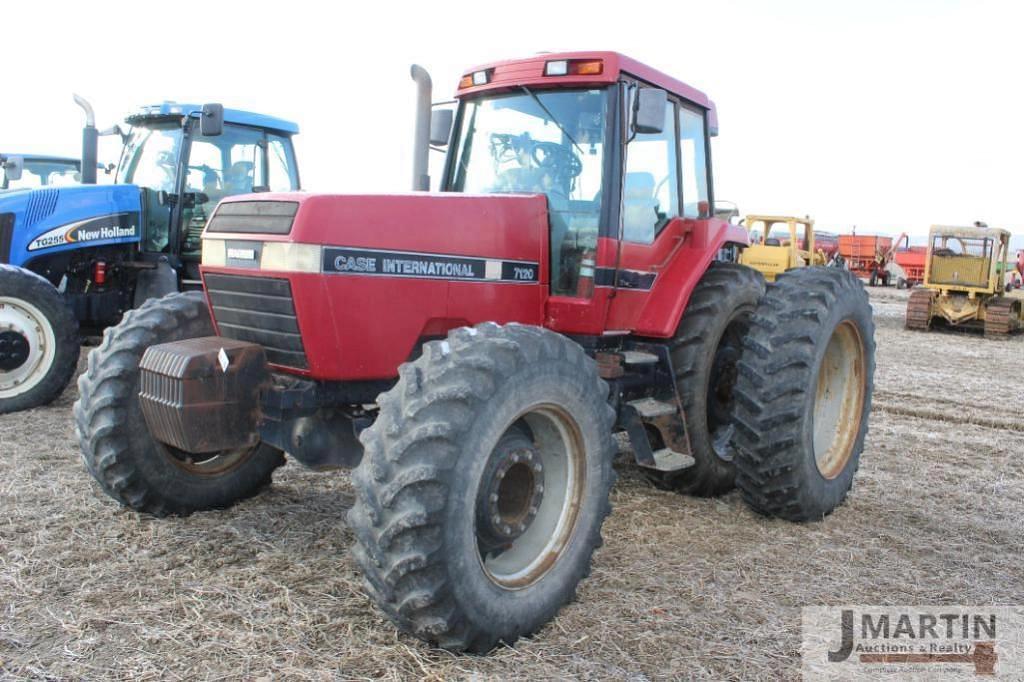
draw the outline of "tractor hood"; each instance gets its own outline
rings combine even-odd
[[[0,249],[0,263],[5,262],[15,265],[24,265],[41,256],[92,246],[138,242],[141,237],[141,192],[139,187],[132,185],[75,185],[71,186],[8,191],[0,195],[0,245],[6,245],[7,249]]]
[[[424,339],[442,337],[449,329],[482,321],[542,323],[547,292],[549,250],[547,204],[543,195],[476,196],[450,193],[387,195],[315,195],[295,193],[239,196],[221,202],[208,224],[203,241],[203,278],[220,335],[262,344],[271,364],[322,380],[387,380]]]
[[[373,258],[376,251],[396,257],[406,254],[414,256],[527,262],[536,266],[536,281],[547,281],[547,205],[543,195],[470,195],[450,193],[415,193],[395,195],[334,195],[283,193],[232,197],[220,203],[204,234],[204,241],[251,242],[288,242],[321,247],[320,272],[327,274],[411,274],[391,272],[390,268],[378,272],[364,259]],[[234,266],[266,270],[281,269],[280,261],[263,258],[258,247],[249,261],[235,259]],[[295,267],[304,271],[311,270],[305,262]],[[483,277],[483,271],[473,267],[473,272]],[[336,259],[362,258],[353,262]],[[437,272],[428,268],[426,277]]]

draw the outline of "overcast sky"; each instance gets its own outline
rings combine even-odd
[[[978,219],[1024,233],[1024,91],[1022,87],[1024,2],[972,0],[865,0],[842,2],[804,0],[622,3],[614,16],[610,4],[594,2],[515,2],[335,3],[294,1],[158,4],[141,2],[4,3],[4,95],[0,109],[0,150],[78,155],[82,115],[70,98],[74,90],[94,103],[100,128],[113,124],[138,105],[164,100],[216,102],[297,120],[303,130],[296,141],[305,188],[318,192],[404,191],[409,185],[414,91],[407,67],[417,61],[433,73],[436,99],[449,98],[459,76],[473,64],[547,51],[602,48],[624,52],[704,91],[719,104],[720,135],[713,148],[717,197],[735,201],[743,212],[811,214],[823,229],[922,233],[931,223],[966,224]],[[109,140],[100,155],[116,162]]]

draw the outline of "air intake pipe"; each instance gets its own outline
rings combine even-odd
[[[429,167],[430,133],[432,106],[432,82],[429,74],[423,67],[414,64],[411,68],[411,75],[417,86],[416,113],[413,153],[413,191],[429,191],[430,187]]]
[[[87,100],[74,93],[74,101],[84,110],[86,117],[86,123],[83,129],[82,141],[81,170],[80,176],[82,184],[96,184],[97,180],[98,148],[98,132],[95,126],[95,118],[93,109]]]

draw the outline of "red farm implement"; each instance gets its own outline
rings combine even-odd
[[[879,285],[888,286],[890,279],[890,274],[886,267],[891,257],[893,242],[892,237],[875,235],[851,235],[839,235],[839,254],[844,260],[848,269],[859,277],[868,279],[871,286]]]

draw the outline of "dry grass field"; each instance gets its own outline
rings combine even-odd
[[[81,463],[69,415],[75,388],[49,407],[0,417],[0,679],[493,679],[793,679],[799,676],[800,606],[824,604],[1020,603],[1024,574],[1024,439],[1022,372],[1024,337],[1002,342],[951,333],[915,334],[902,329],[906,292],[872,291],[877,324],[878,366],[870,432],[857,479],[847,504],[821,523],[801,525],[761,518],[748,510],[735,492],[717,500],[694,499],[652,488],[622,456],[613,507],[592,572],[573,603],[535,637],[485,657],[453,656],[398,634],[364,596],[348,548],[353,538],[343,518],[354,497],[347,474],[318,475],[291,464],[280,471],[271,490],[228,511],[198,514],[186,519],[154,520],[123,510],[96,489]]]

